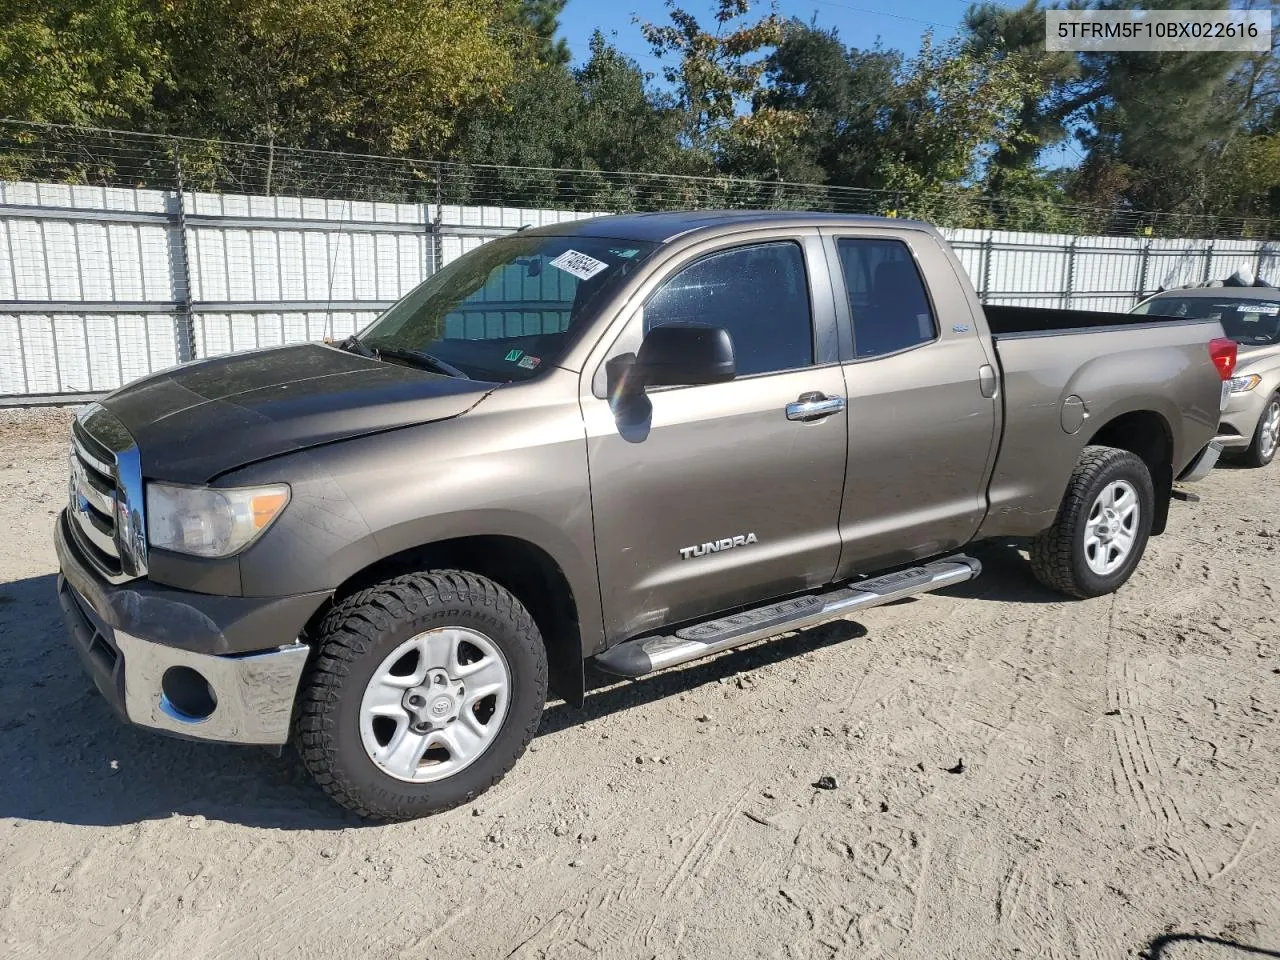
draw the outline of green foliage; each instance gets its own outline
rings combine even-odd
[[[1044,10],[1039,7],[1038,0],[1027,0],[1022,7],[1010,8],[990,1],[971,6],[965,18],[967,33],[964,43],[967,51],[978,57],[1016,57],[1021,60],[1024,70],[1039,82],[1025,92],[1018,110],[1017,123],[1023,135],[997,148],[993,157],[991,187],[1001,190],[1005,170],[1025,171],[1033,166],[1044,148],[1056,145],[1071,136],[1063,121],[1081,108],[1081,102],[1094,96],[1095,84],[1082,76],[1078,58],[1071,52],[1051,52],[1044,49]]]
[[[972,53],[957,42],[935,46],[929,34],[924,35],[920,53],[908,63],[899,83],[896,99],[885,124],[886,136],[878,173],[882,186],[898,191],[936,192],[955,185],[973,185],[993,153],[1025,136],[1018,123],[1018,115],[1025,100],[1043,88],[1019,55],[994,56]]]
[[[764,101],[771,107],[801,113],[808,121],[794,142],[795,154],[789,167],[779,172],[784,179],[825,181],[840,185],[873,186],[889,114],[898,99],[897,79],[903,63],[900,53],[878,49],[862,51],[846,48],[835,30],[828,31],[794,20],[786,25],[783,39],[769,59],[768,72],[769,88]]]
[[[656,56],[674,59],[675,64],[664,69],[665,78],[675,87],[678,105],[684,117],[683,142],[712,169],[722,150],[740,151],[745,143],[766,151],[774,148],[775,138],[785,138],[797,129],[790,118],[764,103],[762,81],[768,64],[762,53],[782,40],[782,20],[773,12],[757,20],[745,22],[751,6],[749,0],[717,0],[713,31],[703,27],[692,14],[668,0],[670,24],[640,23],[640,29]]]
[[[142,0],[7,0],[0,12],[0,116],[58,123],[83,124],[136,124],[148,116],[153,88],[167,79],[171,66],[169,53],[156,36],[156,21],[152,5]]]
[[[156,93],[169,131],[239,140],[382,153],[438,153],[453,133],[458,111],[497,96],[515,75],[515,48],[510,40],[495,32],[485,5],[444,0],[203,0],[176,6],[168,24],[168,46],[180,67],[171,86]]]
[[[543,63],[565,66],[571,61],[571,53],[565,40],[556,36],[559,24],[559,18],[567,0],[521,0],[517,15],[517,27],[531,33],[537,48],[537,56]]]
[[[140,154],[103,132],[99,152],[67,149],[72,132],[8,126],[0,131],[0,176],[170,185],[179,153],[187,183],[206,188],[394,199],[435,197],[609,210],[699,205],[801,207],[915,215],[944,224],[1044,230],[1211,230],[1215,224],[1280,216],[1280,58],[1276,54],[1046,53],[1040,0],[1012,8],[984,0],[969,7],[961,39],[940,46],[925,36],[919,55],[848,47],[834,30],[780,16],[750,0],[716,0],[702,21],[672,0],[662,23],[638,23],[638,32],[663,63],[666,90],[597,32],[577,69],[557,31],[565,0],[8,0],[0,9],[0,116],[54,123],[117,127],[196,141],[158,140]],[[1280,9],[1278,0],[1141,0],[1145,8],[1246,6]],[[393,161],[356,160],[335,174],[316,156],[292,148],[388,155]],[[1045,171],[1046,150],[1073,142],[1082,161],[1072,169]],[[1128,8],[1140,0],[1061,0],[1071,6]],[[435,161],[457,161],[440,184]]]

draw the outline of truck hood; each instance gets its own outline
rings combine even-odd
[[[100,401],[128,429],[137,444],[145,477],[184,483],[204,483],[229,470],[291,451],[395,428],[451,418],[467,411],[494,389],[496,384],[435,374],[397,364],[370,359],[319,344],[309,343],[233,354],[172,368],[129,384]]]

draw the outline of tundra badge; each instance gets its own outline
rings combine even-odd
[[[683,547],[678,550],[682,559],[687,559],[704,556],[708,554],[756,543],[758,539],[756,533],[752,532],[744,535],[739,535],[729,538],[724,538],[717,541],[705,542],[700,545]]]

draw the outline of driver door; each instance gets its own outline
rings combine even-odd
[[[845,386],[837,351],[831,286],[816,230],[702,247],[665,268],[604,359],[636,350],[645,332],[659,325],[692,323],[726,328],[734,344],[738,375],[727,383],[648,389],[653,413],[639,429],[619,424],[605,394],[603,361],[583,396],[599,572],[607,638],[612,643],[673,623],[703,618],[726,609],[821,585],[832,580],[840,555],[839,519],[848,431],[843,410]],[[815,409],[816,397],[829,402]]]

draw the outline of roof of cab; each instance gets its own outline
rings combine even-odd
[[[916,221],[872,216],[781,210],[698,210],[610,215],[563,222],[522,231],[532,234],[554,236],[586,236],[663,243],[695,231],[713,232],[718,229],[778,226],[895,226],[932,231],[932,227]]]

